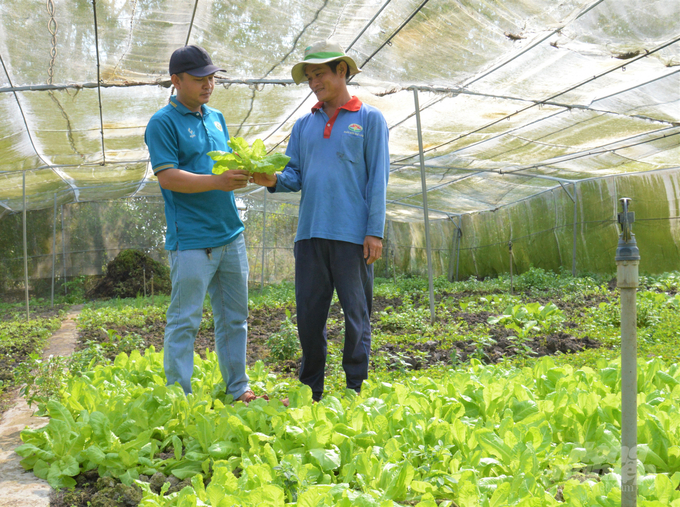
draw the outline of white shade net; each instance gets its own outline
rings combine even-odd
[[[215,63],[225,67],[210,103],[224,113],[231,134],[252,141],[261,137],[270,150],[284,151],[293,123],[316,102],[306,85],[294,86],[289,72],[311,42],[330,37],[340,42],[364,70],[351,81],[350,92],[383,112],[390,127],[391,177],[388,189],[389,219],[422,220],[421,172],[413,86],[418,89],[429,209],[433,218],[497,208],[569,182],[591,178],[672,168],[680,165],[680,6],[676,0],[565,0],[448,1],[442,0],[234,0],[136,0],[27,2],[23,0],[0,1],[0,110],[5,121],[0,124],[0,203],[5,213],[23,209],[24,183],[28,210],[52,207],[56,193],[59,204],[159,194],[158,185],[148,167],[148,153],[142,137],[146,122],[170,98],[168,59],[173,50],[187,43],[205,46]],[[299,195],[272,196],[273,200],[296,203]],[[240,194],[254,198],[261,190],[251,185]]]

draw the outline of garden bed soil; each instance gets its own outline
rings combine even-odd
[[[392,369],[406,369],[419,370],[441,365],[452,365],[468,361],[473,357],[484,363],[497,363],[507,358],[521,355],[535,357],[539,357],[561,353],[574,353],[593,348],[600,348],[600,343],[587,337],[583,338],[577,338],[564,332],[559,332],[544,336],[535,337],[519,345],[505,329],[494,329],[492,333],[493,339],[483,346],[472,340],[455,341],[452,346],[443,346],[441,342],[436,340],[410,344],[406,347],[400,345],[390,344],[385,345],[373,352],[377,355],[382,354],[388,356],[388,363]]]
[[[522,343],[513,338],[513,331],[499,325],[488,325],[488,318],[496,314],[486,311],[471,312],[453,311],[445,318],[438,317],[437,321],[443,329],[449,324],[464,323],[470,328],[485,325],[490,339],[481,342],[470,339],[445,343],[436,336],[426,342],[386,344],[371,351],[374,358],[384,355],[393,368],[423,369],[435,366],[460,364],[474,357],[485,363],[496,363],[515,356],[539,357],[549,355],[574,353],[602,346],[599,342],[588,337],[577,337],[570,333],[577,325],[570,321],[562,323],[560,332],[534,337]],[[247,362],[249,366],[262,359],[272,371],[293,377],[297,376],[300,360],[270,361],[267,341],[271,335],[280,331],[288,310],[295,322],[295,307],[261,308],[251,310],[248,320],[248,335]],[[153,345],[158,351],[163,348],[165,318],[147,321],[143,329],[129,326],[110,326],[109,330],[114,330],[123,336],[129,333],[138,333],[144,340],[144,348]],[[381,312],[402,306],[402,298],[391,298],[375,297],[373,302],[372,323],[373,328],[397,336],[407,334],[407,330],[393,323],[382,324],[379,317]],[[344,317],[339,304],[335,303],[331,307],[329,314],[328,337],[329,341],[341,343],[343,339],[342,324]],[[597,306],[600,302],[609,300],[606,295],[589,297],[581,303],[557,301],[556,305],[562,309],[567,317],[582,312],[585,306]],[[195,343],[195,350],[204,357],[205,351],[214,349],[214,330],[203,327],[199,330]],[[104,341],[109,337],[103,329],[79,331],[80,348],[88,340]],[[441,296],[459,300],[466,296],[462,293]],[[551,300],[542,297],[531,300],[547,305]],[[209,317],[206,311],[204,321]]]

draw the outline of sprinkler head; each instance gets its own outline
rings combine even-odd
[[[639,250],[636,243],[635,236],[632,232],[632,224],[635,220],[635,213],[627,210],[632,199],[628,198],[621,198],[622,212],[618,214],[618,222],[621,227],[621,232],[615,258],[616,261],[640,261]]]

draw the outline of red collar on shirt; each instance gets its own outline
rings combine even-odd
[[[359,111],[363,103],[355,96],[351,96],[353,97],[345,104],[336,110],[332,118],[330,118],[325,127],[324,132],[324,138],[330,138],[331,132],[340,110],[342,109],[354,112]],[[323,108],[323,102],[319,102],[312,107],[312,113],[315,113]]]

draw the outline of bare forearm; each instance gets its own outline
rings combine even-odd
[[[161,187],[168,190],[185,193],[194,193],[203,192],[216,189],[214,175],[195,174],[177,169],[168,169],[158,173],[157,176]]]
[[[162,171],[157,174],[160,185],[164,189],[184,193],[196,193],[214,190],[232,191],[237,188],[244,188],[247,184],[247,177],[248,173],[244,171],[229,171],[219,175],[197,174],[175,168]]]

